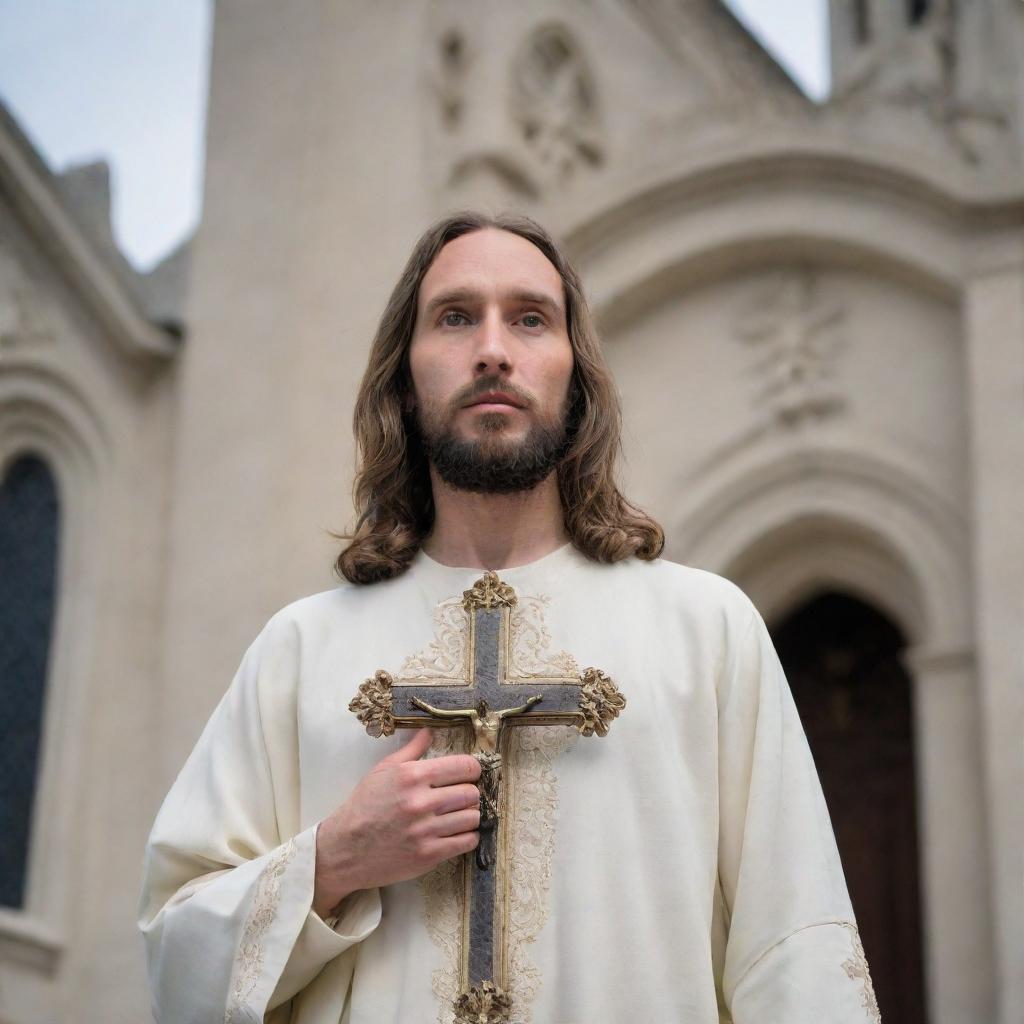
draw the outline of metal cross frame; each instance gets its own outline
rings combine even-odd
[[[474,753],[481,765],[481,840],[476,855],[462,858],[465,889],[460,993],[454,1003],[454,1024],[499,1024],[510,1020],[511,999],[506,990],[506,932],[508,855],[501,822],[506,817],[501,779],[509,725],[575,725],[583,735],[606,735],[611,722],[625,706],[625,699],[609,677],[593,667],[574,677],[531,677],[519,680],[511,676],[511,614],[518,600],[514,589],[489,570],[463,595],[462,604],[468,615],[469,632],[465,678],[431,681],[426,679],[398,680],[382,669],[364,682],[349,706],[372,736],[391,735],[396,728],[452,727],[467,723],[474,731]]]

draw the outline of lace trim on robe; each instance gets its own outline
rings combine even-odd
[[[516,1010],[516,1024],[530,1024],[532,1017],[530,1005],[542,982],[541,972],[531,958],[528,946],[536,939],[547,920],[557,804],[557,779],[552,766],[555,759],[579,739],[574,728],[517,726],[511,730],[507,756],[511,770],[506,777],[509,816],[505,823],[511,851],[507,929],[507,988]],[[461,861],[447,861],[420,879],[428,933],[441,952],[442,966],[433,973],[432,988],[439,1001],[438,1024],[451,1024],[453,1002],[458,992],[464,890]],[[574,658],[564,651],[548,653],[551,637],[544,620],[547,597],[521,597],[511,616],[511,674],[520,677],[566,677],[580,674]],[[435,612],[436,636],[424,651],[406,659],[398,678],[449,678],[463,674],[467,660],[466,616],[459,597],[442,603]],[[468,750],[466,730],[438,730],[428,756],[439,756]]]
[[[872,1024],[881,1024],[881,1017],[871,978],[870,971],[858,930],[855,924],[848,922],[840,922],[850,932],[853,945],[853,955],[841,964],[849,979],[861,982],[861,1002]]]
[[[840,965],[851,981],[859,981],[861,985],[861,1002],[872,1024],[881,1024],[880,1012],[875,995],[867,961],[856,923],[849,920],[834,919],[804,926],[784,937],[764,951],[745,971],[737,985],[763,960],[777,947],[797,933],[805,930],[833,925],[839,925],[850,933],[853,948],[852,955]]]
[[[224,1024],[233,1024],[254,989],[263,966],[264,955],[263,940],[274,919],[280,898],[281,880],[288,865],[295,856],[296,846],[293,838],[279,850],[266,864],[257,879],[252,905],[245,923],[233,971],[234,981],[224,1019]]]

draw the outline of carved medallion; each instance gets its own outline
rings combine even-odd
[[[533,33],[521,50],[513,66],[511,85],[512,112],[524,140],[544,167],[557,179],[566,180],[581,167],[598,165],[603,158],[595,90],[591,75],[572,36],[562,26],[546,26]]]

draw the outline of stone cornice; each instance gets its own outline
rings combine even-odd
[[[754,136],[700,152],[649,170],[640,182],[634,169],[617,190],[615,181],[601,183],[605,203],[578,202],[577,209],[592,211],[577,222],[565,224],[561,232],[576,258],[583,262],[588,251],[603,247],[623,231],[635,232],[648,216],[662,218],[667,208],[705,202],[749,189],[789,184],[820,190],[824,185],[829,191],[872,192],[928,209],[976,229],[1024,226],[1024,187],[1002,187],[967,176],[959,169],[917,159],[911,153],[899,153],[820,133],[790,133],[776,127],[771,137]]]

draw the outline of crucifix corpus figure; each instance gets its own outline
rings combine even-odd
[[[543,699],[542,694],[530,698],[519,707],[490,711],[486,700],[481,699],[476,708],[447,710],[434,707],[416,697],[412,699],[413,704],[438,719],[467,720],[473,729],[475,741],[473,755],[480,763],[481,773],[478,785],[480,792],[480,840],[475,857],[477,865],[481,870],[488,870],[493,862],[493,834],[499,820],[499,788],[501,779],[502,757],[498,747],[502,721],[507,718],[523,714]]]
[[[878,1024],[879,1012],[815,769],[771,639],[756,609],[738,588],[718,576],[664,560],[662,528],[622,494],[616,481],[621,422],[617,393],[576,273],[560,246],[533,220],[463,213],[439,220],[417,243],[381,318],[355,404],[355,525],[336,561],[342,584],[280,610],[256,639],[163,804],[149,840],[140,912],[157,1020],[168,1022],[535,1024],[611,1021]],[[692,347],[670,344],[671,324],[632,299],[622,304],[633,398],[690,437],[714,429],[715,402],[679,403],[670,398],[678,376],[706,374],[700,386],[713,394],[719,364],[687,364]],[[667,502],[690,508],[665,466],[647,460],[635,470]],[[427,753],[436,729],[460,730],[468,752]],[[653,264],[623,291],[659,304]],[[288,557],[270,543],[253,569],[282,573]],[[614,248],[580,238],[581,251],[614,269]],[[366,736],[390,736],[409,730],[383,757]],[[566,724],[607,741],[572,743]],[[695,524],[680,522],[679,544]]]

